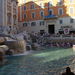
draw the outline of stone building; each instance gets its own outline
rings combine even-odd
[[[29,32],[29,33],[33,31],[42,33],[46,32],[52,34],[52,33],[56,34],[58,33],[63,34],[61,33],[65,34],[69,34],[74,33],[75,35],[75,0],[18,0],[19,4],[18,9],[18,17],[19,27],[20,31],[25,31],[25,30]]]
[[[0,0],[0,30],[1,30],[3,26],[7,26],[7,25],[11,28],[15,27],[18,28],[18,0]]]

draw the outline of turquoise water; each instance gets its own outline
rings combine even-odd
[[[75,74],[75,51],[74,53],[72,48],[64,48],[50,47],[52,48],[48,47],[47,46],[46,50],[36,51],[30,51],[28,55],[19,56],[15,56],[7,57],[6,58],[7,61],[6,61],[5,65],[0,66],[0,75],[61,75],[62,72],[65,72],[65,69],[68,65]]]

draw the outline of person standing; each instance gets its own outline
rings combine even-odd
[[[73,71],[72,73],[70,67],[66,67],[66,72],[61,74],[64,75],[74,75]]]

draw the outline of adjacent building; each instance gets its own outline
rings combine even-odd
[[[1,30],[3,26],[7,26],[7,25],[11,28],[17,27],[15,28],[18,29],[18,0],[0,0],[0,30]]]
[[[75,0],[18,0],[19,3],[18,8],[18,16],[19,28],[21,32],[24,31],[28,31],[30,33],[33,31],[37,33],[40,32],[41,34],[45,32],[52,34],[62,33],[65,34],[75,33]]]

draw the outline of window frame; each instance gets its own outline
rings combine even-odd
[[[25,4],[23,7],[24,12],[26,10],[27,8],[27,6]],[[24,7],[26,7],[26,9],[24,11]]]
[[[52,16],[53,14],[53,9],[50,9],[49,12],[52,11]]]
[[[31,9],[35,9],[35,4],[31,4]]]
[[[31,26],[36,26],[36,22],[31,22]]]
[[[44,11],[42,9],[40,12],[40,17],[43,17],[44,15]],[[41,16],[41,12],[43,12],[43,16]]]
[[[45,25],[45,22],[44,21],[40,21],[39,23],[40,27],[41,25]]]
[[[23,27],[27,27],[27,23],[23,23]]]
[[[59,21],[59,24],[63,24],[63,20],[61,18]]]
[[[70,21],[70,23],[74,23],[74,19],[71,18]]]
[[[70,7],[69,8],[69,14],[74,14],[74,7],[72,6]],[[73,13],[71,13],[70,9],[73,8]]]
[[[35,17],[35,12],[31,12],[31,18],[36,18]],[[32,14],[34,13],[34,17],[33,16]]]
[[[48,7],[51,7],[53,3],[52,1],[48,1]]]
[[[58,11],[58,15],[63,15],[63,8],[59,8]],[[62,14],[60,14],[59,10],[62,9]]]
[[[24,19],[27,19],[27,13],[24,13],[23,16],[23,20]],[[25,14],[26,16],[26,18],[24,16]]]
[[[63,0],[62,0],[62,3],[61,3],[61,0],[58,0],[58,5],[62,5],[63,4]],[[60,4],[61,3],[61,4]]]

